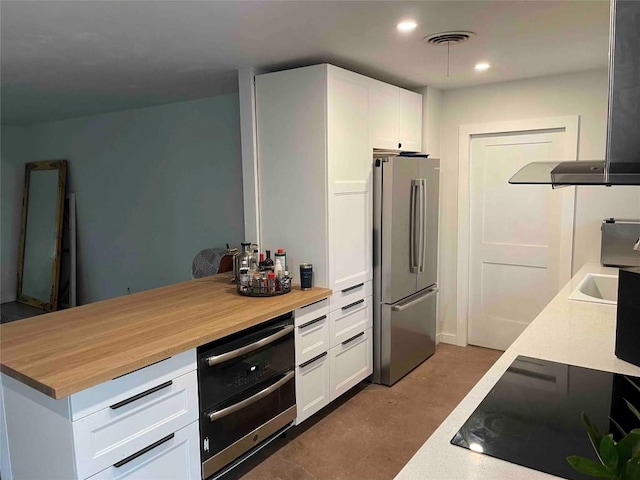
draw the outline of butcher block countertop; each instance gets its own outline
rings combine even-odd
[[[61,398],[185,351],[256,325],[269,319],[331,296],[332,290],[323,288],[302,291],[295,285],[289,294],[265,298],[244,297],[237,294],[228,274],[220,274],[129,295],[13,322],[0,326],[0,363],[2,372],[53,398]]]

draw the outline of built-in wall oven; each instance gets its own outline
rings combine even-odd
[[[296,416],[295,393],[295,366],[293,313],[287,313],[268,322],[198,348],[198,369],[202,474],[203,479],[210,477],[252,450],[265,440],[278,434],[292,424]]]

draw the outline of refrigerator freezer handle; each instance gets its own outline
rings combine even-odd
[[[429,297],[438,292],[439,288],[435,287],[430,289],[423,295],[419,297],[404,304],[399,305],[395,305],[391,307],[393,311],[402,311],[424,300]]]

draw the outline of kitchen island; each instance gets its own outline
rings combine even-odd
[[[266,298],[243,297],[236,293],[236,288],[228,274],[221,274],[171,285],[6,324],[0,325],[0,368],[3,373],[55,399],[64,397],[163,360],[169,357],[240,331],[301,307],[329,297],[332,293],[330,289],[320,288],[304,291],[295,286],[289,294]]]
[[[201,468],[201,447],[209,451],[209,438],[200,439],[199,418],[213,423],[200,396],[199,366],[222,364],[229,370],[231,359],[247,354],[263,355],[279,338],[286,346],[287,366],[292,369],[294,361],[294,318],[300,322],[328,306],[331,290],[322,287],[303,292],[295,286],[289,294],[266,298],[252,298],[238,295],[229,275],[222,274],[151,290],[3,325],[0,330],[2,385],[10,470],[2,472],[2,477],[20,479],[174,479],[199,479],[207,476]],[[287,380],[276,384],[294,388],[293,373],[268,370],[271,359],[260,357],[250,370],[271,375],[284,375]],[[197,348],[229,342],[229,338],[235,339],[234,349],[199,362]],[[296,418],[295,397],[292,393],[293,400],[282,425],[289,424]],[[256,331],[278,327],[275,334],[255,340]],[[252,443],[249,448],[258,442],[258,435],[251,432]],[[241,349],[236,342],[253,342]],[[235,459],[225,457],[227,463]]]
[[[435,479],[439,480],[478,479],[551,479],[557,477],[498,459],[450,444],[450,441],[515,359],[519,355],[611,372],[640,376],[640,368],[617,358],[614,354],[615,340],[616,309],[615,305],[568,300],[569,296],[587,273],[617,274],[617,269],[601,267],[597,264],[586,264],[558,294],[506,351],[432,435],[395,478],[399,480],[414,480]]]

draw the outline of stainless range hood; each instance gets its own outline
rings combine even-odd
[[[547,162],[536,162],[526,165],[508,181],[512,184],[550,184],[554,186],[579,185],[640,185],[640,0],[612,0],[610,22],[609,71],[609,95],[607,129],[606,159],[597,161]]]

